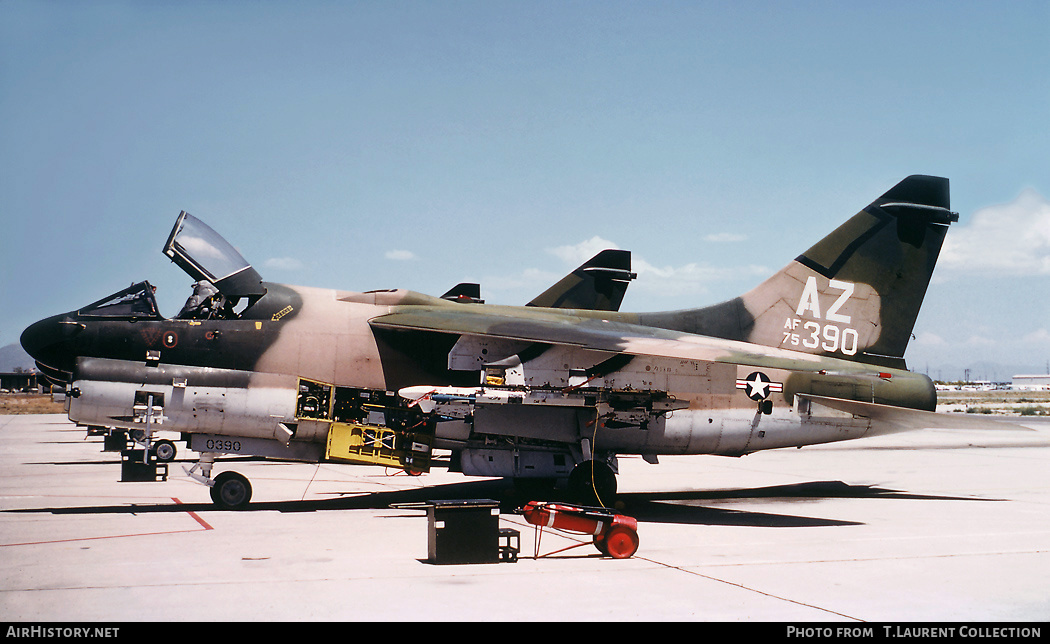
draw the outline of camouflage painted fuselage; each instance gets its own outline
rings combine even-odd
[[[305,446],[331,444],[335,423],[414,423],[432,428],[435,445],[453,450],[464,473],[522,477],[563,475],[576,463],[623,454],[743,454],[764,449],[829,442],[912,428],[928,420],[937,400],[929,378],[906,371],[903,355],[948,225],[956,219],[948,210],[947,180],[913,176],[900,183],[758,287],[736,299],[710,307],[658,313],[622,313],[612,310],[549,308],[566,297],[545,294],[525,308],[456,302],[403,290],[350,292],[261,283],[246,310],[219,319],[165,319],[157,315],[149,286],[107,303],[38,322],[23,333],[23,344],[52,375],[72,381],[70,418],[82,424],[134,428],[146,422],[186,434],[260,439],[284,446],[290,459],[321,460],[325,452]],[[624,283],[598,298],[592,282],[578,288],[591,265],[557,292],[598,308],[618,308]],[[424,386],[451,388],[437,411],[420,420],[411,400],[394,403],[399,391]],[[381,400],[388,416],[369,421],[377,405],[361,401]]]
[[[908,372],[870,366],[832,358],[771,349],[755,355],[743,343],[706,338],[678,331],[636,326],[642,315],[453,303],[407,291],[355,293],[267,284],[267,294],[238,320],[138,320],[129,334],[127,321],[79,319],[84,328],[72,338],[74,354],[79,356],[73,380],[81,395],[71,401],[70,417],[83,424],[135,427],[127,386],[149,387],[166,396],[164,429],[225,435],[278,439],[281,425],[308,428],[297,416],[297,395],[300,379],[341,387],[394,392],[413,385],[478,385],[483,369],[450,370],[448,357],[466,330],[486,339],[486,363],[516,355],[538,354],[521,364],[527,389],[559,391],[572,386],[573,372],[590,370],[622,352],[632,356],[628,362],[589,381],[579,392],[642,391],[679,402],[675,409],[632,426],[605,427],[592,408],[545,421],[560,425],[531,438],[534,442],[573,445],[586,438],[600,452],[654,454],[738,454],[764,449],[853,438],[873,432],[869,421],[829,410],[814,416],[811,409],[798,409],[796,394],[814,394],[927,410],[936,402],[927,378]],[[773,402],[772,414],[763,414],[740,382],[757,371],[783,386],[764,397]],[[400,316],[425,318],[431,330],[374,325],[369,322]],[[295,432],[296,441],[325,441],[324,426]],[[661,343],[682,354],[683,343],[692,355],[660,355]],[[459,447],[493,434],[466,435]],[[439,331],[443,317],[456,321]],[[514,436],[524,433],[510,421]]]

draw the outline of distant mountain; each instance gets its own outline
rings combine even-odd
[[[0,348],[0,372],[7,373],[13,372],[20,368],[26,370],[35,370],[35,362],[24,350],[20,344],[14,343]]]

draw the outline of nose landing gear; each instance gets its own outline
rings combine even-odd
[[[173,442],[167,439],[164,439],[153,442],[153,451],[155,454],[158,462],[165,463],[172,462],[175,458],[177,450]]]

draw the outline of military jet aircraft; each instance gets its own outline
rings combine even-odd
[[[440,298],[405,290],[342,291],[265,283],[257,271],[215,231],[185,211],[179,215],[163,251],[202,287],[176,318],[161,317],[149,282],[141,282],[82,308],[39,321],[25,330],[20,341],[48,376],[68,385],[68,415],[77,424],[131,432],[123,464],[125,477],[156,477],[158,447],[170,447],[157,432],[177,431],[201,459],[186,473],[210,487],[212,499],[223,508],[246,508],[252,495],[250,481],[231,470],[212,476],[217,455],[233,454],[302,461],[382,464],[418,473],[430,470],[434,449],[451,451],[450,468],[466,475],[568,482],[569,491],[607,505],[616,491],[617,455],[635,454],[654,464],[662,454],[708,454],[738,456],[761,450],[846,440],[923,427],[962,426],[967,420],[933,413],[937,396],[928,377],[907,371],[903,356],[948,228],[959,216],[950,211],[948,179],[917,175],[906,178],[755,288],[736,299],[703,308],[651,313],[618,312],[624,289],[633,277],[625,250],[597,256],[525,307],[484,304],[473,287],[455,288]]]

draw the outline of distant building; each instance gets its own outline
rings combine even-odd
[[[1012,379],[1012,388],[1016,390],[1050,390],[1050,375],[1014,375]]]
[[[0,373],[0,391],[5,392],[39,392],[41,384],[45,382],[38,372],[15,372],[11,373]]]

